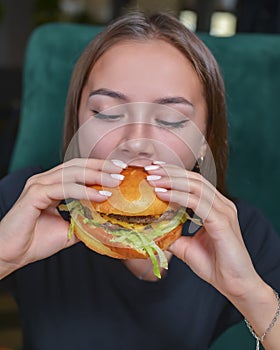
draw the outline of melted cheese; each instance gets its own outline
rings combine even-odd
[[[147,225],[147,224],[142,225],[144,224],[132,223],[128,223],[124,221],[119,220],[113,217],[110,217],[104,214],[102,214],[102,216],[106,221],[110,221],[112,224],[116,224],[121,226],[122,227],[134,230],[140,232],[138,231],[142,231]]]

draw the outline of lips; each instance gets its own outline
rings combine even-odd
[[[136,158],[138,159],[127,160],[126,163],[131,166],[141,167],[145,167],[145,166],[153,164],[153,160],[152,159],[142,158]]]

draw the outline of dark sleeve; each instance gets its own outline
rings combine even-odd
[[[255,208],[252,208],[241,202],[238,206],[239,218],[242,232],[246,246],[251,257],[255,268],[258,273],[267,284],[280,293],[280,235],[275,230],[272,224],[266,218],[261,211]]]
[[[10,209],[16,201],[20,195],[23,189],[28,178],[37,173],[41,172],[41,168],[34,167],[28,168],[14,172],[6,176],[0,180],[0,221]]]
[[[241,201],[237,201],[236,204],[237,205],[239,221],[244,241],[253,263],[256,270],[263,280],[279,293],[280,293],[280,236],[274,229],[272,225],[257,208],[252,207]],[[240,313],[231,303],[227,302],[221,314],[216,327],[216,332],[213,337],[214,341],[220,334],[231,326],[243,320],[243,317]]]
[[[41,172],[41,168],[34,167],[32,168],[28,168],[21,170],[17,171],[6,176],[0,180],[0,222],[2,219],[10,209],[16,201],[20,195],[23,189],[28,178],[37,173]],[[14,287],[14,277],[13,279],[14,274],[12,274],[0,281],[0,288],[4,288],[11,291]]]

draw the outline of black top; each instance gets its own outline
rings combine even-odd
[[[118,260],[100,255],[86,248],[81,242],[60,252],[49,258],[28,265],[10,275],[0,282],[0,286],[7,288],[14,296],[19,306],[23,327],[24,349],[53,350],[59,349],[106,350],[150,349],[157,350],[200,350],[207,349],[215,338],[229,326],[242,320],[242,316],[218,291],[195,275],[185,264],[175,257],[171,260],[166,278],[158,282],[146,282],[138,279]],[[257,209],[253,208],[237,200],[240,223],[244,239],[259,274],[276,290],[280,291],[280,239],[271,226]],[[0,218],[4,215],[18,196],[27,178],[39,169],[28,169],[8,176],[0,182]]]

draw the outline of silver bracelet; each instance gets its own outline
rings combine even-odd
[[[246,318],[244,320],[250,332],[254,337],[256,340],[256,350],[259,350],[260,348],[260,342],[264,342],[263,341],[266,336],[271,330],[274,326],[280,314],[280,300],[279,296],[277,292],[273,290],[274,293],[277,300],[278,304],[277,310],[271,322],[268,327],[265,331],[262,336],[258,337],[249,322]]]

